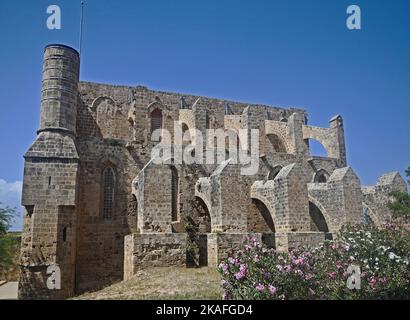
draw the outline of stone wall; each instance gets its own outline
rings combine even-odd
[[[186,257],[187,235],[185,234],[160,233],[140,234],[134,234],[125,236],[124,275],[124,280],[128,280],[139,270],[143,268],[161,267],[168,266],[186,266]]]

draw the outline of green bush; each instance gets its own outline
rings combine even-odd
[[[342,229],[336,241],[327,241],[320,247],[313,249],[306,249],[300,248],[287,253],[279,253],[274,250],[265,248],[255,239],[250,238],[243,250],[232,254],[228,259],[219,265],[218,270],[222,274],[224,294],[225,299],[410,299],[410,270],[409,266],[410,234],[408,230],[394,225],[389,225],[381,229],[365,226],[346,227]],[[361,269],[360,279],[361,289],[352,289],[347,288],[347,281],[351,275],[347,268],[352,265],[357,266]]]

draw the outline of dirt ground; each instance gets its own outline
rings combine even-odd
[[[215,269],[209,268],[190,269],[186,268],[165,267],[163,268],[154,268],[140,271],[129,281],[115,284],[98,291],[84,294],[75,298],[83,300],[89,299],[92,300],[131,300],[182,299],[198,300],[213,299],[222,299],[221,278]]]

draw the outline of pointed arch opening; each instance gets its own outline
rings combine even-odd
[[[319,183],[326,183],[328,181],[329,177],[330,176],[326,170],[322,169],[320,169],[320,170],[316,172],[314,176],[314,181],[312,182]]]
[[[195,198],[195,202],[194,204],[196,212],[198,212],[199,219],[198,224],[199,224],[198,229],[199,233],[202,234],[211,233],[211,216],[208,207],[201,197],[196,196]]]
[[[313,202],[309,201],[309,212],[311,223],[311,231],[318,232],[323,232],[328,233],[329,229],[325,218],[322,212]]]
[[[263,202],[256,198],[252,198],[252,210],[249,211],[247,221],[247,226],[248,232],[265,233],[275,233],[275,227],[273,219],[271,214],[269,210]]]
[[[151,135],[155,130],[162,129],[163,121],[163,117],[162,112],[160,109],[156,108],[150,113],[150,121],[151,127],[150,129]]]

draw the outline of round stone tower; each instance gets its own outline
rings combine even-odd
[[[76,232],[79,164],[79,158],[76,146],[76,122],[80,59],[77,51],[64,45],[50,45],[45,48],[43,67],[41,105],[40,128],[36,139],[25,154],[24,181],[22,195],[22,204],[25,208],[24,221],[24,229],[22,235],[22,247],[20,263],[21,269],[19,284],[19,299],[62,299],[72,296],[75,291]]]
[[[77,104],[80,61],[79,53],[74,49],[65,45],[53,44],[45,47],[43,66],[41,105],[40,132],[47,131],[65,131],[75,135],[76,125],[76,111]]]

